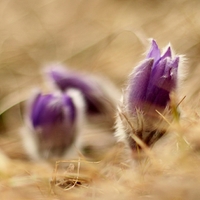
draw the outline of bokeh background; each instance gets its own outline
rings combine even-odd
[[[26,160],[18,133],[23,125],[23,109],[24,101],[30,97],[31,91],[35,88],[41,88],[46,91],[45,81],[42,76],[42,71],[43,67],[51,63],[59,62],[73,69],[84,71],[109,78],[116,86],[121,91],[126,82],[127,76],[141,59],[143,59],[143,54],[149,46],[148,38],[154,38],[161,48],[171,43],[175,52],[184,56],[185,63],[183,71],[187,71],[187,75],[185,76],[181,95],[186,97],[189,106],[198,108],[198,94],[200,87],[200,67],[199,63],[200,59],[200,0],[136,0],[0,0],[0,115],[0,147],[2,151],[12,159]],[[191,100],[195,98],[195,103],[191,103]]]

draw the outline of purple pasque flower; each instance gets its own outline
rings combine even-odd
[[[31,131],[25,136],[24,141],[27,150],[31,157],[35,159],[42,158],[48,158],[65,156],[66,152],[74,145],[76,145],[77,138],[79,133],[82,122],[81,121],[83,117],[84,109],[84,102],[81,95],[79,91],[74,90],[70,90],[66,93],[57,93],[45,94],[37,93],[32,99],[28,106],[27,115],[27,120]],[[32,147],[34,149],[28,149]]]
[[[116,95],[118,98],[118,92],[108,80],[98,77],[83,73],[79,73],[60,66],[61,65],[56,65],[52,67],[51,67],[48,73],[49,76],[56,86],[63,92],[71,88],[73,88],[79,90],[82,94],[84,98],[85,99],[87,112],[90,114],[108,114],[108,112],[110,112],[112,106],[115,107],[116,101],[114,98]],[[112,88],[112,95],[109,89]]]
[[[145,60],[138,66],[134,70],[130,77],[127,90],[125,96],[126,105],[128,106],[128,111],[134,115],[137,109],[142,110],[144,114],[151,115],[156,110],[163,111],[167,105],[170,99],[170,93],[176,89],[177,83],[177,74],[179,62],[179,56],[172,57],[172,51],[170,45],[162,56],[160,50],[154,40],[152,40],[152,44],[150,49],[148,53]]]
[[[166,124],[160,115],[156,111],[163,113],[168,107],[170,100],[170,93],[176,90],[177,86],[178,79],[177,77],[179,61],[179,56],[173,57],[170,45],[162,55],[156,42],[153,39],[152,41],[151,47],[144,61],[140,63],[137,67],[135,67],[130,77],[128,82],[128,86],[125,92],[123,102],[122,108],[120,112],[126,116],[131,124],[131,128],[127,123],[127,120],[123,119],[123,117],[118,117],[117,119],[115,136],[117,137],[119,141],[128,141],[129,145],[132,149],[136,149],[139,145],[137,143],[132,137],[131,135],[134,134],[138,137],[147,145],[151,145],[161,137],[166,131]]]

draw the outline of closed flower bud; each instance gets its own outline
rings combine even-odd
[[[28,106],[26,119],[28,126],[29,130],[23,132],[24,145],[25,145],[27,151],[33,159],[50,158],[54,158],[65,157],[71,150],[74,146],[78,145],[77,141],[78,141],[79,134],[82,123],[84,111],[84,102],[81,95],[79,91],[74,90],[70,90],[66,93],[61,93],[45,94],[37,93],[31,101]]]
[[[116,135],[120,138],[124,138],[128,137],[129,142],[133,150],[137,146],[135,141],[130,136],[132,133],[137,135],[142,141],[148,145],[153,144],[156,140],[162,136],[165,131],[164,129],[163,123],[161,123],[161,118],[157,111],[163,113],[168,107],[170,100],[170,93],[176,90],[177,86],[177,76],[179,61],[179,57],[177,56],[173,57],[170,45],[165,52],[161,56],[160,50],[154,40],[152,40],[152,45],[147,55],[145,60],[135,67],[132,73],[129,78],[128,86],[123,97],[122,111],[127,117],[130,121],[134,130],[127,131],[123,122],[118,118],[118,122]]]

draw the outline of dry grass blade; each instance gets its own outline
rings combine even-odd
[[[92,172],[88,174],[89,170],[95,171],[98,170],[98,166],[96,169],[93,165],[95,164],[99,164],[99,162],[92,162],[84,160],[79,157],[79,159],[77,160],[64,160],[56,161],[52,177],[51,182],[51,192],[54,193],[53,190],[53,188],[58,186],[64,189],[65,191],[70,190],[77,186],[86,187],[87,187],[94,177],[92,176]],[[81,171],[81,164],[87,164],[87,168]],[[60,164],[64,164],[64,169],[59,170],[59,166]]]

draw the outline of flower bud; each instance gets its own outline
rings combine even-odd
[[[179,62],[179,57],[177,56],[173,57],[170,45],[165,52],[161,56],[160,50],[154,40],[152,40],[152,44],[150,49],[144,61],[140,63],[137,67],[135,67],[129,78],[128,85],[123,98],[123,102],[122,111],[127,117],[130,121],[134,130],[124,130],[126,125],[118,119],[118,122],[116,135],[120,138],[124,138],[128,137],[129,143],[133,149],[137,146],[134,140],[130,136],[132,133],[137,135],[142,141],[148,145],[153,144],[158,138],[162,136],[165,131],[164,125],[162,128],[163,123],[161,123],[161,117],[156,111],[163,113],[169,105],[171,92],[176,90],[177,86],[177,74]],[[127,134],[123,132],[129,132],[127,137],[120,134],[127,135]]]
[[[59,93],[45,94],[37,93],[29,103],[28,107],[27,112],[26,120],[29,127],[29,131],[23,133],[24,144],[28,152],[33,159],[61,157],[65,156],[70,149],[77,145],[80,129],[84,112],[84,102],[81,95],[79,91],[74,90],[70,90],[66,93]]]

